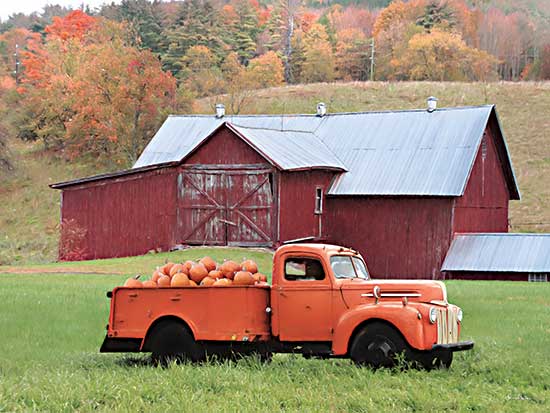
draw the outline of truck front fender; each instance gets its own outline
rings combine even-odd
[[[424,321],[422,315],[419,320],[419,310],[412,305],[404,306],[400,303],[393,304],[367,304],[358,306],[351,309],[343,314],[338,321],[334,332],[332,350],[334,355],[343,355],[347,354],[351,340],[356,332],[364,325],[373,321],[382,321],[388,323],[398,330],[409,345],[413,348],[422,350],[431,348],[432,343],[426,343],[424,332]]]

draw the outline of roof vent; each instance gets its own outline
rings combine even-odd
[[[225,108],[224,104],[216,104],[215,108],[215,112],[216,118],[223,118],[225,115]]]
[[[325,103],[321,102],[320,101],[317,105],[317,116],[321,117],[325,116],[327,111]]]
[[[429,113],[434,112],[437,108],[437,103],[438,99],[436,97],[432,96],[427,99],[427,102],[428,106],[427,110]]]

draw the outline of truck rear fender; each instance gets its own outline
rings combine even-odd
[[[162,315],[156,319],[151,323],[147,329],[147,333],[142,341],[140,348],[140,351],[150,351],[149,345],[149,341],[155,328],[160,322],[167,321],[172,321],[181,324],[185,328],[190,331],[194,338],[196,338],[196,326],[191,322],[189,322],[179,317],[172,315]]]
[[[349,347],[355,334],[362,328],[369,323],[375,321],[382,321],[394,327],[403,337],[410,346],[416,349],[424,349],[425,345],[424,341],[423,321],[418,318],[418,310],[412,306],[405,307],[400,303],[395,305],[391,304],[382,306],[371,304],[362,305],[346,312],[341,316],[335,328],[332,348],[334,355],[344,355],[348,353]]]

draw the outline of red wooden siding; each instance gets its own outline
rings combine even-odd
[[[279,227],[279,241],[282,241],[312,236],[316,237],[325,236],[329,233],[327,229],[328,224],[327,205],[324,203],[324,212],[321,214],[315,214],[315,192],[317,187],[323,187],[323,193],[326,193],[335,174],[334,172],[315,170],[302,172],[284,172],[280,173],[279,202],[280,220]]]
[[[62,196],[62,219],[71,221],[77,226],[86,230],[86,234],[80,247],[84,249],[83,259],[118,257],[142,254],[153,248],[169,249],[173,244],[171,227],[175,217],[175,170],[167,168],[141,174],[131,175],[115,179],[99,181],[65,189]],[[67,232],[62,232],[61,236],[63,245],[63,237],[68,237]]]
[[[436,279],[440,278],[440,269],[451,241],[451,223],[452,199],[420,197],[409,198],[355,197],[329,197],[327,204],[330,210],[329,229],[331,242],[352,247],[360,251],[366,257],[372,276],[383,278],[421,278]]]
[[[528,281],[528,273],[514,272],[458,272],[444,272],[445,279],[452,280],[490,280],[513,281]]]
[[[241,164],[264,164],[268,162],[257,152],[239,138],[235,136],[233,132],[226,128],[221,128],[209,139],[197,148],[184,162],[186,165],[195,164],[213,165],[218,164],[228,164],[232,165]]]
[[[508,209],[509,195],[501,163],[498,156],[492,129],[487,128],[482,144],[478,152],[463,196],[455,199],[453,226],[453,232],[508,232]]]

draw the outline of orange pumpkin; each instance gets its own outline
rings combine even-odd
[[[199,262],[203,264],[207,270],[209,272],[217,269],[217,263],[211,258],[207,256],[203,258],[199,261]]]
[[[166,275],[162,275],[158,280],[157,283],[158,287],[170,287],[170,283],[171,283],[170,277]]]
[[[258,267],[255,261],[251,260],[246,260],[242,262],[241,265],[242,270],[247,271],[253,274],[258,272]]]
[[[240,271],[235,274],[235,276],[233,282],[236,285],[253,285],[255,281],[253,276],[251,272],[245,271]]]
[[[179,272],[181,273],[176,273],[172,278],[170,284],[171,287],[183,287],[188,286],[190,285],[190,281],[188,277],[188,276],[183,273]]]
[[[193,280],[189,280],[189,286],[193,287],[197,287],[198,286],[197,283],[196,284]]]
[[[200,283],[200,286],[209,286],[213,285],[216,281],[216,279],[212,278],[209,276],[208,276],[204,278],[203,279]]]
[[[256,274],[253,274],[254,279],[258,282],[262,281],[263,282],[267,282],[267,276],[261,273],[255,273]]]
[[[183,264],[176,264],[171,267],[169,275],[172,277],[179,272],[183,272],[183,268],[184,268]]]
[[[138,274],[137,276],[129,278],[125,281],[124,286],[124,287],[137,288],[142,288],[143,286],[142,282],[138,280],[139,276]]]
[[[220,270],[222,272],[223,276],[227,278],[232,280],[234,277],[235,273],[241,270],[241,266],[237,263],[231,260],[227,260],[221,265]]]
[[[215,279],[218,279],[223,277],[223,275],[221,271],[217,270],[214,270],[209,272],[208,277]]]
[[[191,261],[192,260],[188,260],[183,264],[183,268],[184,267],[182,272],[183,272],[187,275],[189,275],[189,272],[193,265],[195,265],[195,262]]]
[[[208,272],[206,268],[203,264],[200,263],[193,265],[194,266],[190,269],[189,274],[190,278],[197,283],[201,283],[202,279],[208,276]]]
[[[157,268],[158,269],[154,271],[151,280],[154,281],[156,283],[161,276],[164,275],[161,270]]]
[[[143,288],[157,288],[157,283],[151,280],[147,280],[142,283],[143,284]]]
[[[233,282],[229,279],[225,278],[221,278],[221,279],[216,280],[213,285],[214,286],[218,287],[225,286],[230,286],[232,283]]]
[[[170,275],[170,271],[174,263],[170,262],[167,263],[161,267],[161,270],[164,274],[169,276]]]

